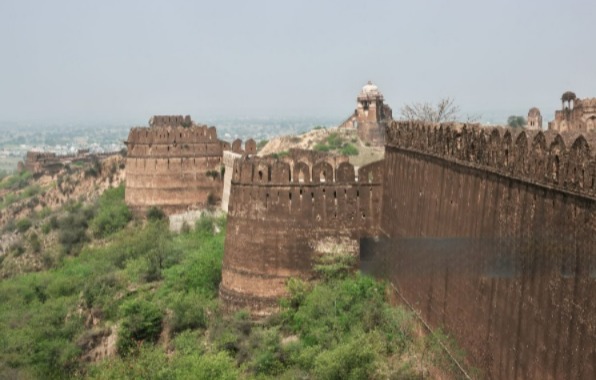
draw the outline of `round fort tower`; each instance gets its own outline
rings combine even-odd
[[[381,192],[381,163],[374,163],[359,169],[357,177],[354,167],[347,162],[340,162],[334,157],[314,158],[304,154],[300,157],[297,153],[290,159],[244,158],[235,160],[231,188],[220,296],[228,310],[249,309],[254,316],[264,316],[276,311],[279,298],[286,295],[285,283],[291,276],[309,280],[313,275],[312,264],[316,257],[338,249],[356,255],[359,251],[358,239],[365,234],[372,237],[379,221]]]

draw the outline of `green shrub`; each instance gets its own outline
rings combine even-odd
[[[25,170],[24,172],[12,175],[5,178],[0,182],[0,189],[19,190],[26,187],[29,183],[32,177],[31,173]]]
[[[33,232],[33,233],[30,234],[28,239],[29,241],[29,243],[33,252],[38,253],[41,251],[41,243],[37,234]]]
[[[330,350],[322,352],[315,360],[314,370],[314,374],[317,379],[341,380],[346,379],[368,379],[372,378],[376,368],[376,362],[378,358],[377,349],[363,335],[359,335],[349,340],[341,343],[336,347]]]
[[[341,154],[348,156],[354,156],[359,154],[359,152],[357,148],[353,145],[348,143],[340,149]]]
[[[95,209],[87,207],[83,208],[78,204],[73,204],[68,207],[68,213],[57,221],[59,230],[58,239],[62,245],[65,253],[69,254],[78,252],[84,243],[89,240],[86,233],[90,219],[93,215]]]
[[[91,222],[91,226],[94,236],[101,238],[112,234],[124,228],[132,218],[132,215],[124,201],[124,185],[120,185],[119,187],[106,190],[99,199],[99,208],[97,214]]]
[[[207,316],[205,310],[205,306],[206,302],[205,298],[195,291],[187,293],[179,293],[171,296],[173,299],[171,305],[172,312],[171,327],[173,332],[180,332],[189,329],[205,328],[207,325]]]
[[[148,301],[140,299],[134,299],[124,303],[120,308],[120,312],[122,317],[122,321],[118,337],[117,347],[120,355],[124,356],[130,353],[134,350],[138,343],[146,341],[149,342],[154,342],[158,339],[162,326],[162,312],[156,305]]]
[[[341,148],[343,144],[343,140],[341,136],[337,133],[335,132],[333,133],[332,133],[327,137],[326,142],[330,149],[333,150]]]
[[[24,233],[31,228],[32,224],[31,220],[27,218],[24,218],[17,221],[16,226],[17,230],[21,233]]]
[[[332,149],[329,146],[324,143],[317,143],[313,148],[313,150],[321,152],[328,152]]]
[[[147,210],[146,215],[147,219],[150,220],[155,221],[160,220],[164,220],[166,217],[165,213],[159,208],[155,206],[152,206]]]

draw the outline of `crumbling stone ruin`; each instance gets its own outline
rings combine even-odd
[[[45,174],[50,175],[54,175],[64,168],[66,165],[77,162],[90,162],[93,160],[100,160],[118,154],[118,152],[97,154],[90,153],[88,149],[78,150],[77,154],[64,155],[60,155],[50,152],[41,152],[31,151],[27,152],[24,163],[19,162],[19,171],[27,170],[36,175],[41,175]]]
[[[568,91],[563,94],[561,98],[562,104],[562,109],[555,112],[555,117],[553,121],[549,123],[548,129],[557,132],[574,131],[592,132],[596,131],[596,98],[591,98],[581,99],[577,98],[575,93]]]
[[[340,126],[340,128],[354,128],[358,130],[358,135],[362,141],[367,142],[376,146],[383,146],[385,133],[388,124],[392,119],[392,110],[388,105],[384,104],[384,97],[376,85],[369,81],[362,89],[357,98],[357,106],[353,114],[345,121]]]
[[[357,256],[359,238],[364,235],[375,235],[380,215],[381,183],[381,161],[356,169],[344,158],[314,152],[294,150],[286,158],[244,158],[235,160],[234,165],[228,213],[228,222],[220,296],[228,309],[235,310],[248,307],[254,315],[267,315],[276,310],[279,298],[285,294],[285,282],[291,277],[310,279],[314,275],[312,266],[316,257],[335,249]]]

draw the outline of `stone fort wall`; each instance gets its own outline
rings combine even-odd
[[[126,168],[126,202],[137,213],[145,212],[151,206],[159,207],[169,215],[195,207],[204,207],[210,202],[217,202],[222,192],[222,151],[230,145],[219,140],[215,128],[194,124],[189,127],[165,125],[166,121],[165,117],[153,117],[151,122],[160,126],[131,128],[126,144],[128,149]]]
[[[443,326],[470,355],[472,365],[482,370],[482,377],[503,379],[544,378],[592,379],[596,377],[596,303],[592,302],[596,289],[596,165],[593,136],[478,128],[393,122],[388,131],[385,160],[380,242],[373,251],[377,258],[374,271],[390,280],[404,299],[433,327]]]
[[[294,152],[289,159],[249,158],[236,159],[234,165],[228,212],[228,221],[220,295],[228,309],[248,308],[256,315],[268,315],[277,308],[278,299],[285,294],[285,282],[289,277],[311,278],[313,261],[316,256],[337,248],[358,255],[358,238],[364,235],[377,234],[376,228],[379,224],[380,212],[382,163],[378,162],[360,168],[357,172],[350,163],[328,156],[317,155],[312,152]]]

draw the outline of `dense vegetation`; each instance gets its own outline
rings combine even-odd
[[[158,210],[150,210],[147,221],[133,220],[123,200],[123,187],[107,190],[95,204],[72,203],[57,213],[46,212],[41,218],[46,236],[56,235],[56,246],[44,246],[40,254],[49,256],[46,271],[16,275],[0,282],[0,378],[168,379],[305,378],[328,379],[417,378],[443,358],[433,340],[423,336],[410,314],[402,309],[391,307],[386,300],[387,289],[383,283],[350,271],[351,263],[344,257],[324,258],[315,266],[321,280],[310,284],[293,278],[288,284],[290,296],[282,301],[280,314],[256,323],[243,311],[230,315],[223,312],[217,298],[222,261],[226,219],[205,217],[198,221],[195,229],[178,234],[170,233],[166,221]],[[17,227],[26,235],[33,227],[22,221]],[[116,343],[109,349],[110,338]]]

